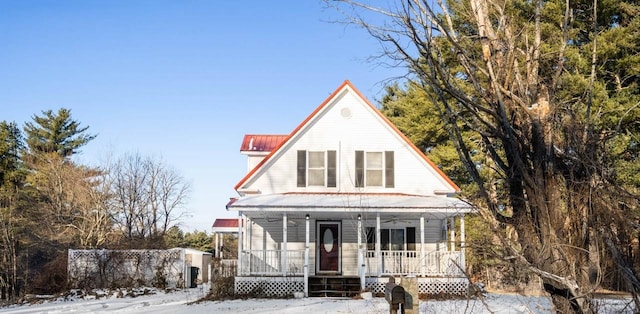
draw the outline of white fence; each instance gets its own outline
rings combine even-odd
[[[222,277],[225,278],[232,277],[236,276],[237,272],[237,268],[238,264],[236,259],[213,259],[212,264],[212,272],[211,276],[213,282],[218,278]]]
[[[71,287],[80,288],[98,288],[144,286],[152,286],[162,288],[183,288],[185,284],[185,252],[181,249],[173,249],[169,250],[68,250],[68,282]]]

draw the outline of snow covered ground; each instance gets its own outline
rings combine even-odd
[[[149,294],[134,296],[124,296],[113,293],[98,297],[94,296],[70,297],[46,301],[40,304],[24,305],[0,308],[0,313],[165,313],[195,313],[298,313],[389,313],[388,303],[382,298],[362,299],[340,298],[268,299],[258,299],[219,301],[212,301],[193,303],[205,295],[208,288],[203,287],[166,293],[154,290]],[[487,293],[483,300],[429,301],[421,301],[418,313],[553,313],[549,298],[543,297]],[[600,302],[600,313],[634,313],[631,309],[623,309],[628,299],[610,299]]]

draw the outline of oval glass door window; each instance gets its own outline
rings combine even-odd
[[[323,237],[324,248],[327,253],[331,252],[333,248],[333,243],[334,237],[333,233],[331,229],[327,228],[324,232]]]

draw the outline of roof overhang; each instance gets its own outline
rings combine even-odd
[[[332,212],[341,213],[346,211],[351,212],[357,211],[364,212],[403,213],[427,213],[448,216],[455,214],[463,214],[476,211],[472,205],[458,198],[439,196],[428,196],[397,194],[372,194],[342,193],[287,193],[285,194],[255,195],[239,198],[227,204],[227,209],[245,212],[296,212],[303,211],[311,213],[316,212]]]
[[[212,233],[238,233],[238,227],[232,228],[234,227],[213,227],[212,229]]]
[[[217,218],[212,226],[212,232],[215,233],[237,233],[239,229],[238,226],[238,219],[236,218]]]

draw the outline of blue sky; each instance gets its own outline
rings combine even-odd
[[[82,149],[78,159],[85,164],[99,165],[109,155],[119,156],[132,152],[163,159],[189,182],[192,189],[188,206],[189,216],[183,219],[181,227],[186,231],[209,230],[215,218],[235,217],[235,213],[225,211],[225,205],[230,197],[238,196],[232,188],[246,173],[246,157],[238,152],[245,133],[288,134],[347,78],[373,103],[382,96],[384,81],[402,74],[402,69],[390,69],[368,61],[369,57],[380,53],[379,45],[362,30],[328,22],[340,18],[337,12],[325,9],[320,1],[202,1],[18,1],[0,0],[0,120],[15,121],[21,125],[44,110],[71,109],[73,117],[98,137]]]

